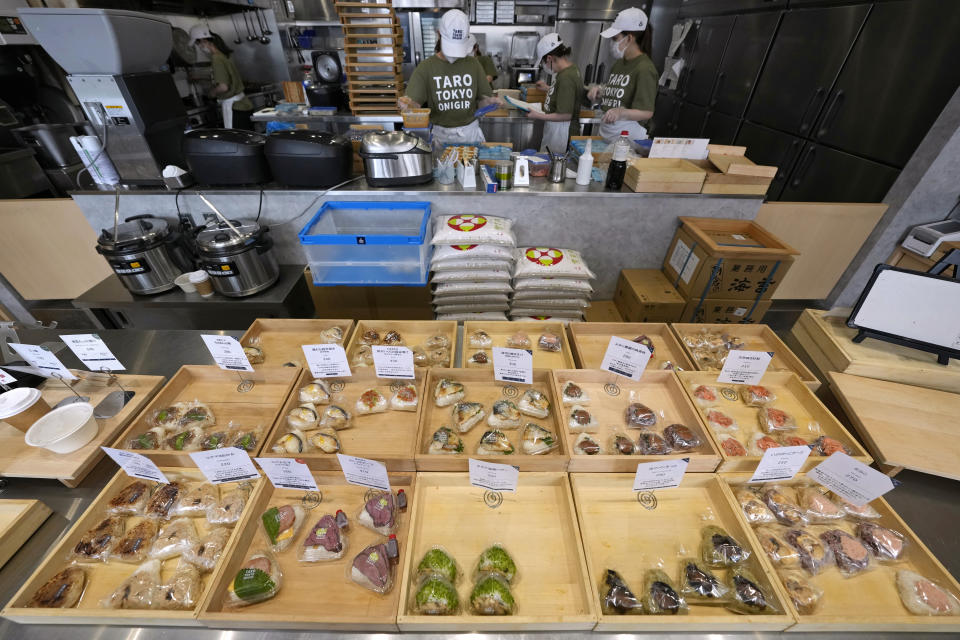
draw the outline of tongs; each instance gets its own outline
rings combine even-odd
[[[202,193],[198,193],[199,198],[216,214],[221,221],[225,223],[230,230],[240,239],[242,236],[233,224],[224,216],[218,210]]]

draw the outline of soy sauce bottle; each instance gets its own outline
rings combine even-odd
[[[605,185],[605,189],[619,191],[622,187],[626,169],[626,161],[630,147],[630,143],[628,137],[628,131],[621,131],[620,137],[615,144],[613,151],[612,158],[608,168]]]

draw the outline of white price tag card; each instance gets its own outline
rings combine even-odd
[[[28,364],[38,370],[40,374],[50,378],[56,376],[69,380],[73,380],[77,379],[62,363],[52,352],[46,350],[39,346],[25,344],[9,343],[9,346],[13,348]]]
[[[349,377],[352,375],[343,346],[332,344],[317,344],[313,345],[301,345],[313,378]]]
[[[610,340],[601,364],[601,369],[635,381],[639,381],[652,355],[647,347],[638,343],[615,336],[611,336]]]
[[[528,350],[494,347],[493,352],[494,376],[495,380],[500,381],[525,384],[533,384],[533,359],[532,352]]]
[[[731,350],[728,354],[720,374],[716,382],[727,383],[755,385],[759,384],[769,365],[774,354],[773,352],[735,350]]]
[[[261,477],[249,456],[244,450],[234,447],[224,448],[190,453],[190,456],[210,483],[220,484]]]
[[[806,475],[856,506],[863,506],[893,489],[895,485],[890,477],[860,462],[841,452],[836,452],[819,465],[808,471]]]
[[[377,377],[393,379],[415,379],[415,372],[412,352],[409,348],[400,346],[380,346],[374,345],[372,349],[375,369]]]
[[[201,334],[201,337],[218,366],[222,369],[234,371],[254,371],[239,341],[230,336]]]
[[[685,138],[654,138],[649,154],[649,158],[682,158],[698,160],[706,159],[708,155],[708,149],[709,139]]]
[[[348,483],[386,491],[391,491],[387,469],[381,462],[342,454],[337,454],[345,479]]]
[[[0,368],[0,383],[7,384],[12,384],[16,382],[16,378],[7,372]]]
[[[168,479],[151,459],[140,454],[130,451],[115,449],[107,447],[100,447],[104,452],[119,465],[128,476],[146,480],[168,484]]]
[[[775,447],[766,450],[750,480],[751,483],[791,479],[797,474],[809,456],[812,449],[806,446],[793,446],[789,447]]]
[[[61,339],[83,363],[90,371],[112,370],[125,370],[124,366],[114,355],[100,337],[95,334],[75,334],[73,335],[62,335]]]
[[[256,458],[255,460],[276,488],[291,489],[301,489],[307,491],[318,491],[316,481],[307,465],[298,459],[290,458]]]
[[[677,488],[681,483],[689,462],[689,458],[683,458],[638,464],[633,487],[633,491],[647,491],[657,489]]]
[[[519,476],[519,468],[509,465],[492,463],[468,458],[470,485],[498,492],[516,492]]]

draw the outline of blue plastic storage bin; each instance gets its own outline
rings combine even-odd
[[[426,284],[432,247],[426,237],[431,208],[429,202],[369,202],[327,201],[297,235],[306,252],[315,285],[381,285],[422,286]]]

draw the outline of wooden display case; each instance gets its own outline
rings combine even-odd
[[[460,349],[462,356],[462,367],[484,369],[492,373],[493,367],[493,347],[507,347],[507,340],[516,333],[523,332],[529,336],[533,355],[533,368],[560,369],[575,368],[575,364],[563,322],[525,322],[521,323],[508,321],[465,321]],[[468,362],[469,358],[480,349],[469,346],[470,336],[477,330],[486,331],[492,340],[492,347],[483,349],[488,356],[489,364],[481,365]],[[557,352],[544,351],[537,346],[540,336],[548,332],[560,337],[562,342],[561,351]]]
[[[457,321],[449,321],[412,320],[408,321],[390,320],[359,320],[354,329],[346,351],[351,370],[358,369],[353,363],[353,358],[364,333],[369,330],[376,330],[381,338],[388,331],[396,331],[401,335],[404,345],[411,349],[418,346],[422,348],[427,339],[436,335],[442,335],[448,339],[450,356],[447,363],[434,365],[439,366],[453,367],[455,361],[457,341]]]
[[[331,327],[339,327],[343,333],[343,339],[339,344],[344,347],[348,344],[354,324],[354,320],[342,319],[293,319],[257,318],[239,340],[242,346],[258,346],[264,353],[264,363],[251,365],[256,369],[261,367],[290,366],[307,367],[302,345],[319,344],[319,333]]]
[[[4,565],[24,544],[51,514],[51,509],[38,500],[3,499],[0,502],[0,568]]]
[[[571,323],[569,328],[572,335],[572,345],[578,368],[585,369],[599,369],[612,335],[629,341],[641,335],[649,336],[654,346],[654,352],[648,365],[648,370],[661,370],[665,362],[669,361],[682,370],[695,370],[694,365],[667,323],[612,323],[584,322],[582,323]]]

